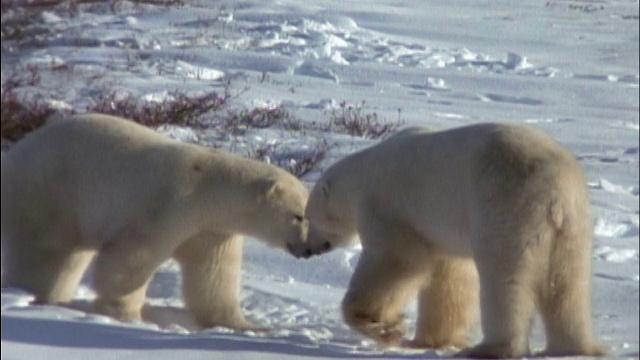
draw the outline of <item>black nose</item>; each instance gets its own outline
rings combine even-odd
[[[302,256],[305,258],[309,258],[313,255],[311,249],[307,248],[304,252]]]
[[[328,251],[331,250],[332,245],[331,244],[331,243],[327,241],[327,242],[324,243],[323,246],[324,251]]]

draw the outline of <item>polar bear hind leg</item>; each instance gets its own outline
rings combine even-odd
[[[524,248],[501,251],[502,237],[498,235],[494,236],[489,235],[481,238],[481,243],[487,246],[483,252],[475,257],[480,279],[481,291],[481,311],[482,327],[484,338],[480,344],[467,350],[463,351],[464,356],[478,358],[514,358],[528,356],[530,352],[529,341],[533,317],[536,309],[536,272],[538,251],[531,251]]]
[[[141,311],[144,304],[147,288],[157,268],[165,261],[170,258],[173,249],[157,231],[141,236],[144,231],[122,231],[111,240],[106,241],[100,249],[96,258],[93,276],[93,284],[97,297],[93,304],[93,311],[124,321],[142,321]]]
[[[548,221],[551,193],[555,185],[553,170],[544,158],[522,149],[516,144],[501,139],[494,142],[482,157],[483,161],[478,164],[478,177],[473,190],[471,230],[473,249],[481,284],[481,318],[484,338],[480,344],[464,352],[465,356],[490,358],[519,357],[530,355],[529,338],[533,317],[536,310],[542,277],[548,266],[553,230]]]
[[[36,302],[52,304],[65,304],[71,302],[75,294],[77,288],[87,268],[95,256],[96,251],[92,249],[77,249],[66,253],[58,251],[56,255],[50,254],[51,257],[47,260],[48,264],[44,264],[45,268],[50,271],[50,275],[45,275],[45,271],[38,271],[39,281],[44,285],[49,284],[49,287],[44,295],[37,295]]]
[[[245,319],[240,308],[240,303],[242,252],[243,238],[238,235],[203,233],[188,240],[177,248],[173,255],[180,265],[183,279],[183,296],[186,306],[192,313],[199,324],[204,327],[223,326],[238,330],[254,329],[256,327]]]
[[[86,269],[95,255],[95,250],[78,247],[77,235],[68,231],[63,231],[64,227],[53,227],[43,231],[37,227],[28,225],[19,227],[17,231],[12,231],[13,226],[6,230],[5,246],[2,250],[11,255],[3,257],[3,287],[17,287],[33,293],[35,297],[34,303],[65,304],[71,301]]]
[[[445,348],[449,347],[464,348],[468,346],[470,333],[477,323],[479,311],[479,286],[477,272],[473,260],[460,258],[442,257],[434,264],[432,274],[425,287],[420,293],[418,299],[418,318],[416,324],[416,335],[410,346],[422,348]]]
[[[556,356],[571,355],[601,356],[607,353],[592,339],[591,300],[591,246],[585,245],[585,239],[589,239],[593,236],[589,218],[585,219],[574,218],[565,221],[554,242],[549,263],[549,269],[544,282],[539,301],[541,313],[547,336],[547,345],[544,356]]]
[[[479,345],[463,352],[465,356],[486,358],[499,357],[520,357],[529,355],[529,339],[533,315],[538,309],[544,320],[547,339],[547,353],[554,355],[592,355],[598,353],[591,334],[590,287],[590,258],[592,233],[586,182],[580,167],[570,154],[556,148],[523,146],[518,138],[504,133],[502,139],[495,139],[488,147],[477,167],[478,180],[474,183],[472,207],[472,243],[481,285],[481,313],[484,338]]]

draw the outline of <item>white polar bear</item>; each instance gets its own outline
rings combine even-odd
[[[592,239],[592,221],[585,176],[574,156],[542,131],[515,125],[480,124],[433,133],[417,128],[405,130],[374,146],[340,160],[325,172],[311,192],[306,212],[309,223],[308,249],[299,249],[295,254],[303,257],[324,252],[352,241],[359,234],[363,250],[343,303],[343,317],[352,328],[385,344],[399,344],[404,333],[402,312],[410,298],[419,292],[419,314],[414,345],[431,347],[460,346],[465,344],[467,331],[473,326],[478,298],[477,274],[479,278],[483,342],[462,353],[472,357],[519,357],[528,355],[531,322],[536,309],[540,312],[546,329],[548,355],[602,355],[592,336],[590,288]]]
[[[34,132],[12,147],[2,160],[1,187],[1,216],[4,278],[2,285],[22,288],[35,294],[35,302],[61,304],[69,302],[89,263],[96,257],[92,284],[98,296],[93,305],[96,311],[123,320],[140,320],[147,287],[155,271],[163,262],[172,257],[178,261],[183,275],[183,294],[186,306],[202,327],[223,326],[238,329],[253,327],[242,314],[239,302],[243,234],[256,237],[275,247],[295,250],[306,238],[307,224],[303,217],[309,191],[296,178],[278,167],[227,153],[173,140],[132,122],[112,116],[88,114],[53,123]]]

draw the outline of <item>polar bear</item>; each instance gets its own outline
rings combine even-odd
[[[247,329],[253,326],[243,315],[239,304],[242,251],[242,235],[256,237],[275,247],[293,250],[304,242],[307,230],[304,214],[308,191],[298,179],[276,166],[171,139],[130,121],[113,116],[86,114],[50,124],[34,132],[13,146],[2,160],[1,185],[1,214],[3,261],[3,287],[18,287],[34,293],[37,303],[64,304],[70,301],[87,267],[95,256],[93,286],[98,296],[93,305],[95,311],[126,321],[140,319],[147,287],[156,269],[169,258],[177,259],[183,276],[183,295],[186,307],[202,327],[223,326],[235,329]]]
[[[305,258],[351,242],[359,235],[362,253],[342,304],[344,319],[352,328],[384,344],[397,346],[403,337],[403,311],[409,299],[419,293],[417,330],[413,345],[430,347],[465,346],[467,331],[473,327],[478,300],[484,338],[479,345],[463,350],[462,355],[473,357],[520,357],[528,355],[532,317],[537,309],[541,315],[547,335],[546,355],[603,355],[592,334],[590,289],[592,237],[592,221],[585,176],[574,156],[543,132],[524,126],[488,123],[468,126],[440,132],[430,132],[420,128],[407,129],[376,145],[342,159],[325,171],[311,192],[306,211],[309,224],[308,247],[299,249],[293,254]]]

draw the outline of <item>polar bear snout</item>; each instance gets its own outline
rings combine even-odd
[[[319,229],[316,226],[310,225],[307,240],[307,248],[304,253],[308,252],[309,256],[320,255],[329,252],[334,249],[333,237],[329,234]]]
[[[307,259],[311,257],[316,255],[320,255],[324,253],[332,250],[332,246],[329,241],[325,241],[320,247],[315,248],[311,247],[309,243],[297,244],[287,243],[287,249],[291,254],[297,258],[303,258]]]
[[[314,255],[320,255],[325,253],[331,251],[333,247],[330,241],[325,241],[320,246],[313,248],[312,246],[310,249],[311,254]]]
[[[297,246],[291,243],[287,243],[287,249],[291,254],[297,258],[305,258],[305,259],[309,258],[314,255],[309,247],[305,244],[301,246]]]
[[[331,250],[332,248],[331,242],[327,241],[323,243],[322,248],[323,252],[327,252]]]
[[[316,248],[312,247],[309,243],[303,243],[299,244],[287,243],[287,249],[291,254],[297,258],[302,258],[307,259],[313,256],[322,254],[328,252],[332,249],[332,245],[329,241],[325,241],[321,246]]]
[[[324,241],[321,245],[314,249],[312,247],[311,251],[313,254],[314,255],[318,255],[331,251],[333,247],[330,241]]]

